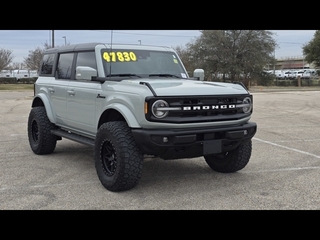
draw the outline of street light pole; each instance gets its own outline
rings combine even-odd
[[[66,45],[66,36],[61,37],[65,39],[65,47]]]

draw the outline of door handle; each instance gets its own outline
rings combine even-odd
[[[74,90],[69,90],[67,91],[70,96],[74,96],[75,94]]]
[[[54,93],[56,91],[52,88],[48,88],[48,89],[50,93]]]

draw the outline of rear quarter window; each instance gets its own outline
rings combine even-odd
[[[40,68],[40,74],[38,75],[52,75],[53,73],[53,68],[54,64],[55,54],[44,54],[42,60],[42,62]]]

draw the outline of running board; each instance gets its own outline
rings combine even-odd
[[[55,135],[69,139],[77,142],[80,143],[94,147],[94,139],[89,138],[87,137],[81,136],[77,134],[68,132],[60,129],[53,129],[55,130],[51,130],[51,133]]]

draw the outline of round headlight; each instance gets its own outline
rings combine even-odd
[[[168,115],[169,111],[168,109],[169,105],[166,101],[162,100],[158,100],[154,102],[151,109],[152,110],[152,114],[157,118],[163,118]]]
[[[245,97],[242,103],[244,105],[242,109],[244,113],[248,113],[251,112],[252,108],[252,102],[250,97],[246,97],[246,99]]]

